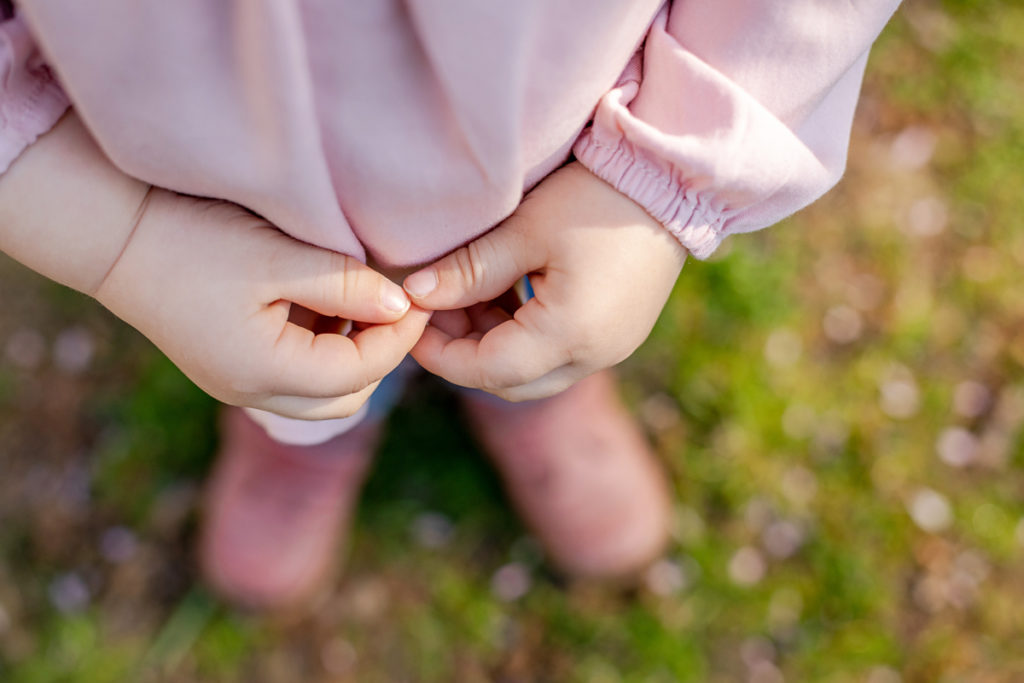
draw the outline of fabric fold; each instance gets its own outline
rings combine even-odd
[[[16,17],[0,23],[0,173],[4,173],[25,148],[53,127],[69,106],[68,99],[51,71],[44,62],[24,23]]]
[[[815,201],[842,177],[853,116],[870,45],[898,5],[896,0],[825,6],[808,0],[798,0],[782,5],[761,0],[711,0],[669,4],[657,15],[640,53],[619,83],[598,102],[592,121],[574,145],[574,155],[588,169],[645,208],[697,258],[707,258],[728,235],[766,228]],[[842,35],[827,28],[842,27]]]

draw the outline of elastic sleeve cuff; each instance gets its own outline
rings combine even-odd
[[[0,173],[5,172],[26,147],[53,127],[69,106],[69,101],[53,74],[43,61],[42,57],[23,22],[16,17],[0,24]]]
[[[586,168],[640,205],[656,220],[663,224],[688,252],[698,259],[706,259],[724,240],[724,218],[721,212],[703,202],[697,193],[673,180],[672,174],[655,167],[624,137],[612,144],[598,141],[591,127],[583,132],[573,148],[575,156]]]

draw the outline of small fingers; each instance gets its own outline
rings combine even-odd
[[[493,300],[509,289],[519,278],[543,265],[543,255],[536,249],[528,250],[522,234],[508,221],[482,237],[428,266],[408,276],[404,282],[405,290],[417,305],[434,310],[462,308],[481,302]]]
[[[273,276],[277,286],[272,295],[294,302],[323,315],[375,323],[387,323],[397,321],[410,307],[409,299],[401,287],[352,257],[304,245],[284,255],[276,257]]]
[[[441,330],[446,334],[453,338],[460,338],[469,335],[473,330],[472,322],[467,312],[467,309],[454,309],[452,310],[445,310],[435,311],[430,319],[430,326],[435,327]]]
[[[526,384],[493,391],[491,393],[507,401],[514,402],[528,401],[546,398],[562,392],[593,372],[574,364],[568,364],[556,369]]]
[[[480,303],[472,306],[466,309],[467,316],[471,322],[473,331],[479,338],[501,324],[513,319],[513,316],[503,309],[498,306],[487,303]]]
[[[430,325],[439,329],[452,338],[459,338],[468,337],[478,339],[485,333],[503,322],[510,320],[511,316],[504,310],[489,303],[480,303],[467,308],[435,311],[430,320]]]
[[[343,396],[318,398],[312,398],[304,396],[293,396],[279,395],[271,397],[262,402],[259,408],[290,418],[306,420],[322,420],[348,417],[356,413],[369,399],[379,384],[379,380],[355,393]]]
[[[375,325],[360,331],[351,338],[340,334],[316,334],[291,322],[285,324],[273,350],[270,368],[270,393],[322,399],[343,396],[361,391],[396,367],[418,340],[430,316],[429,312],[414,307],[396,323]]]
[[[567,350],[540,332],[529,327],[518,317],[502,322],[478,339],[471,337],[455,338],[433,325],[427,327],[410,353],[424,369],[458,385],[492,391],[527,384],[570,362],[571,358]]]

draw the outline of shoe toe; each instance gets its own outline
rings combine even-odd
[[[336,442],[313,447],[296,447],[276,443],[239,411],[231,409],[225,419],[222,449],[207,489],[200,548],[200,567],[209,585],[226,600],[251,608],[274,610],[296,606],[310,599],[334,572],[340,542],[344,539],[361,484],[368,468],[375,431],[367,429],[338,437]]]

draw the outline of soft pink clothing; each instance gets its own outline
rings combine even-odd
[[[44,63],[40,54],[22,22],[16,19],[0,23],[0,173],[4,172],[24,148],[53,126],[68,106],[68,101],[49,68]]]
[[[485,232],[517,208],[523,192],[575,154],[585,166],[641,204],[697,256],[707,256],[726,235],[766,227],[814,200],[838,179],[843,169],[850,124],[869,45],[893,12],[899,0],[848,1],[778,0],[588,0],[492,2],[477,0],[237,0],[129,0],[86,3],[69,0],[35,0],[20,9],[75,107],[111,159],[128,173],[165,188],[235,201],[264,216],[295,237],[363,258],[365,250],[384,265],[408,265],[429,261]],[[0,104],[5,115],[0,157],[5,164],[64,110],[17,19],[0,26]]]

